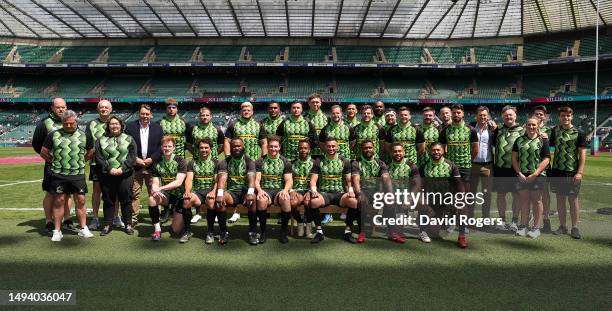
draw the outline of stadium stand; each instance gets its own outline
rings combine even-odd
[[[289,61],[296,62],[322,62],[329,61],[328,57],[330,52],[330,47],[324,46],[289,46]]]
[[[108,48],[108,63],[129,63],[142,62],[144,59],[147,52],[152,48],[149,46],[112,46]]]
[[[562,53],[573,47],[574,40],[568,39],[558,39],[554,40],[550,40],[534,42],[528,42],[524,45],[525,49],[525,60],[544,60],[560,58]]]
[[[17,53],[19,54],[22,63],[47,63],[50,59],[60,48],[55,46],[33,46],[21,45],[17,47]]]
[[[262,45],[258,46],[249,46],[245,47],[245,55],[246,59],[243,60],[262,62],[275,62],[280,55],[284,55],[285,47],[276,45],[274,46],[265,46]]]
[[[101,46],[87,47],[89,46],[78,47],[74,47],[66,47],[63,49],[62,56],[60,63],[89,63],[94,61],[106,48]]]
[[[386,58],[387,62],[392,63],[411,63],[415,64],[417,63],[421,63],[421,59],[423,51],[421,47],[384,47],[382,49]]]
[[[195,48],[194,46],[156,46],[154,52],[154,57],[152,57],[151,62],[159,63],[182,62],[189,62],[193,55]]]
[[[208,62],[216,62],[214,61],[223,62],[234,62],[239,60],[241,52],[242,46],[210,46],[201,46],[200,51],[202,54],[203,61]]]
[[[377,48],[370,46],[362,46],[357,48],[350,46],[336,46],[337,62],[350,63],[371,63],[375,62]]]
[[[501,63],[508,62],[508,56],[516,46],[514,45],[491,45],[487,46],[481,46],[475,47],[476,61],[478,63]]]
[[[383,83],[385,92],[379,95],[382,97],[401,98],[421,98],[423,92],[423,81],[417,78],[404,77],[400,78],[384,78]]]

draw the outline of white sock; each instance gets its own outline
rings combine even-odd
[[[161,228],[160,223],[155,223],[157,224],[154,224],[155,231],[161,231]]]
[[[321,229],[317,229],[317,231],[316,229],[317,233],[319,233],[323,234],[323,230]]]
[[[345,228],[344,233],[346,234],[347,233],[351,233],[352,232],[350,228]]]

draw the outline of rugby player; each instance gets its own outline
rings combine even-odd
[[[314,93],[309,96],[308,99],[309,110],[306,115],[305,118],[312,124],[315,129],[317,137],[320,134],[321,130],[330,122],[330,118],[322,112],[321,108],[322,102],[322,98],[320,94]],[[320,145],[314,145],[312,149],[312,154],[313,158],[318,158],[323,154],[319,146]]]
[[[429,145],[434,142],[438,142],[439,138],[439,127],[435,123],[435,110],[431,107],[425,107],[422,111],[423,123],[421,127],[423,133],[424,143],[424,152],[420,154],[420,157],[418,161],[419,165],[422,166],[429,160]]]
[[[383,127],[386,125],[385,114],[384,116],[385,110],[385,105],[383,101],[377,100],[374,104],[374,108],[373,113],[374,113],[372,121],[376,124],[381,125],[379,126]]]
[[[351,103],[346,106],[346,117],[344,120],[345,124],[349,125],[350,127],[354,127],[358,124],[359,124],[360,120],[357,116],[357,108],[356,104],[352,103]]]
[[[399,109],[400,119],[400,123],[388,129],[386,133],[386,141],[388,145],[395,143],[401,143],[404,147],[405,155],[409,162],[418,165],[418,156],[424,152],[424,138],[422,130],[410,122],[411,118],[411,114],[408,107],[402,107]],[[390,147],[387,151],[391,153]]]
[[[306,233],[308,238],[313,238],[311,223],[312,222],[309,211],[306,207],[309,207],[310,196],[308,191],[309,189],[311,172],[313,164],[313,160],[310,156],[310,144],[308,140],[303,140],[298,143],[298,150],[299,156],[296,160],[292,161],[293,188],[290,192],[290,203],[291,205],[293,218],[298,222],[298,228],[297,233],[298,237],[304,236],[304,223],[306,223]],[[304,219],[298,210],[300,207],[304,207]]]
[[[267,109],[268,115],[264,119],[260,121],[261,126],[263,127],[266,133],[266,136],[275,135],[277,131],[278,126],[282,123],[284,119],[281,114],[281,110],[279,102],[270,102]]]
[[[159,205],[163,206],[169,210],[170,205],[177,210],[182,210],[182,205],[184,189],[183,185],[187,172],[187,164],[184,158],[174,153],[175,147],[175,138],[172,136],[164,136],[162,139],[162,155],[157,163],[153,164],[152,169],[153,179],[151,189],[151,196],[149,196],[148,205],[149,214],[154,227],[154,231],[152,235],[152,240],[157,241],[161,240],[161,229]]]
[[[316,233],[310,243],[318,243],[324,240],[324,234],[321,226],[322,222],[321,215],[318,208],[330,205],[338,205],[346,208],[353,209],[357,209],[357,201],[355,197],[354,189],[351,185],[351,165],[348,159],[343,158],[337,154],[338,144],[334,138],[329,138],[325,143],[325,148],[326,154],[321,158],[315,160],[312,167],[310,185],[310,201],[309,208],[316,226]]]
[[[380,158],[381,152],[385,150],[385,132],[382,126],[378,125],[372,119],[373,115],[373,111],[372,106],[366,105],[362,107],[362,120],[354,129],[356,140],[355,145],[359,147],[364,140],[371,140],[374,144],[374,151],[376,157]],[[352,148],[355,153],[355,158],[360,159],[362,154],[360,148]]]
[[[256,245],[259,243],[256,231],[257,220],[255,200],[256,200],[255,191],[255,162],[250,159],[245,151],[245,145],[241,138],[236,137],[230,140],[230,156],[219,162],[218,171],[217,195],[215,199],[216,204],[221,208],[216,210],[220,228],[223,228],[226,217],[225,208],[242,204],[248,208],[249,230],[249,244]],[[227,243],[229,239],[229,234],[221,229],[222,232],[218,243],[222,245]]]
[[[78,235],[87,238],[93,237],[86,224],[85,194],[87,193],[87,185],[85,179],[85,162],[92,158],[94,151],[92,142],[82,130],[78,129],[77,116],[73,110],[67,110],[61,115],[62,128],[49,133],[43,143],[40,154],[46,161],[50,162],[48,190],[52,195],[54,226],[53,234],[51,240],[58,243],[63,237],[61,230],[62,218],[65,214],[64,207],[70,195],[75,194],[76,212],[80,227]]]
[[[267,210],[270,205],[274,204],[279,206],[281,210],[280,216],[281,222],[281,232],[278,240],[283,244],[288,243],[288,225],[291,214],[291,208],[289,192],[293,185],[291,164],[287,159],[280,155],[280,138],[277,136],[268,136],[267,141],[268,153],[255,162],[256,171],[255,186],[257,194],[256,213],[259,220],[261,232],[258,241],[259,245],[265,243],[266,239],[266,232]]]
[[[578,228],[580,208],[580,203],[578,197],[582,180],[586,158],[586,143],[585,134],[573,126],[572,122],[573,118],[573,108],[566,106],[558,108],[559,124],[552,129],[549,141],[551,146],[555,147],[554,155],[550,172],[551,182],[550,184],[552,192],[556,194],[560,226],[553,233],[557,235],[567,234],[566,215],[566,202],[569,202],[572,228],[570,234],[572,238],[580,240],[581,236]]]
[[[514,170],[518,176],[517,188],[519,197],[519,204],[521,212],[521,224],[515,235],[528,236],[535,239],[539,237],[543,210],[542,201],[542,192],[546,175],[545,170],[550,161],[550,153],[548,140],[540,135],[539,130],[540,119],[536,117],[532,117],[527,120],[525,127],[525,134],[516,139],[512,150],[512,165]],[[532,229],[528,231],[528,227],[530,219],[530,211],[533,206],[534,223]]]
[[[551,215],[550,210],[550,192],[549,194],[550,184],[549,173],[552,162],[553,161],[549,161],[549,164],[546,170],[546,176],[543,187],[542,192],[543,216],[542,233],[551,233],[552,231],[551,225],[549,217]],[[539,129],[540,135],[544,138],[549,139],[551,135],[551,127],[545,125],[548,119],[548,112],[545,106],[541,105],[537,105],[533,110],[532,115],[536,117],[540,120]]]
[[[276,135],[282,138],[281,147],[281,154],[286,158],[292,161],[298,158],[298,143],[303,140],[307,140],[310,144],[310,146],[314,146],[319,143],[317,133],[312,123],[305,119],[302,115],[303,108],[302,107],[302,103],[298,102],[291,103],[291,115],[278,126]]]
[[[186,133],[190,132],[190,124],[178,114],[178,103],[176,99],[172,98],[168,98],[165,102],[166,106],[166,114],[160,122],[164,136],[170,136],[174,138],[176,143],[174,154],[184,159],[186,155]]]
[[[324,147],[324,143],[320,143],[326,141],[328,137],[334,137],[339,145],[338,154],[346,159],[350,159],[351,153],[350,151],[354,146],[355,137],[353,128],[344,123],[342,116],[342,108],[338,105],[331,106],[331,121],[320,131],[319,138],[319,146],[322,150]]]
[[[444,106],[440,108],[439,113],[439,118],[441,122],[439,125],[440,128],[444,128],[452,123],[452,115],[451,108],[447,106]]]

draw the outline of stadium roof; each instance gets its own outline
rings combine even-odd
[[[499,37],[566,31],[594,27],[596,22],[595,0],[351,0],[0,0],[0,36],[49,39],[60,38],[78,39],[85,38],[216,37],[304,37],[325,38],[332,37],[355,38],[438,39]],[[606,26],[612,23],[612,1],[601,0],[600,25]]]

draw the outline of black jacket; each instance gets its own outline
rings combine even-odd
[[[149,125],[149,129],[148,146],[146,158],[151,158],[154,163],[158,161],[161,155],[161,140],[163,136],[163,132],[161,126],[155,122],[151,122]],[[140,135],[140,125],[139,120],[134,120],[136,121],[128,122],[126,125],[125,133],[133,137],[137,147],[136,152],[137,150],[136,157],[142,159],[142,151]],[[135,164],[135,170],[139,170],[143,168]]]

